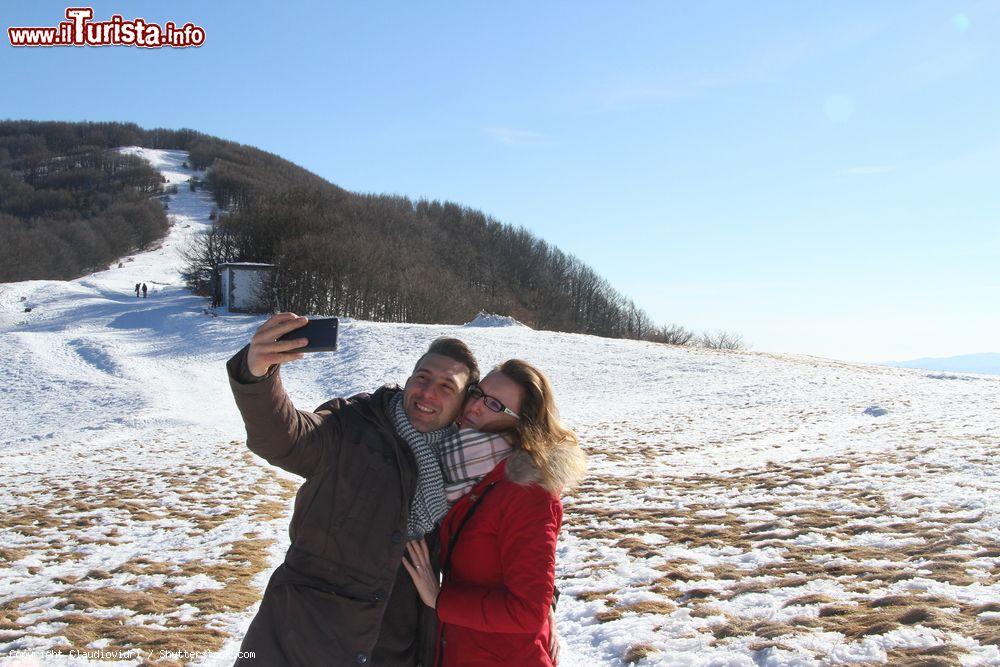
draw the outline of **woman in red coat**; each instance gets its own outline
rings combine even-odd
[[[439,621],[438,664],[447,667],[454,665],[554,665],[549,648],[553,630],[550,624],[554,587],[556,545],[562,517],[562,505],[558,494],[581,477],[586,463],[575,434],[560,424],[549,381],[538,369],[516,358],[499,365],[471,390],[462,417],[462,427],[505,434],[513,451],[451,508],[440,529],[443,582],[439,587],[424,541],[407,544],[411,562],[403,561],[425,603],[436,609]]]

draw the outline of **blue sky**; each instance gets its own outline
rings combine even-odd
[[[158,23],[190,21],[206,28],[207,42],[200,49],[74,48],[22,49],[0,46],[0,118],[133,121],[143,126],[187,127],[275,152],[350,190],[453,200],[529,230],[583,259],[659,321],[741,333],[753,348],[867,361],[999,351],[1000,307],[1000,3],[911,2],[343,3],[91,2],[97,20],[117,13]],[[3,3],[4,26],[58,24],[67,4],[37,1]]]

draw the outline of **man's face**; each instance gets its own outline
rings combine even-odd
[[[483,397],[474,400],[470,397],[465,403],[461,419],[461,426],[487,432],[501,432],[515,427],[518,420],[514,417],[502,412],[498,413],[491,410],[486,406]],[[523,391],[518,385],[500,372],[491,372],[478,385],[483,394],[494,398],[515,413],[520,413]]]
[[[445,356],[434,353],[427,353],[419,362],[413,373],[406,382],[403,399],[404,410],[414,428],[419,432],[424,433],[440,429],[455,421],[461,409],[470,372],[464,364]]]

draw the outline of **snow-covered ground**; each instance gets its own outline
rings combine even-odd
[[[712,351],[532,330],[522,326],[437,326],[344,321],[339,352],[314,355],[282,370],[296,404],[311,409],[328,398],[402,381],[429,340],[446,333],[466,339],[486,368],[512,355],[528,359],[550,373],[564,418],[579,433],[592,462],[588,482],[566,499],[566,520],[559,549],[561,664],[776,665],[891,663],[1000,664],[1000,474],[1000,378],[848,364],[810,357]],[[180,283],[178,250],[209,221],[210,197],[188,191],[182,152],[135,149],[181,187],[169,204],[173,227],[162,247],[76,281],[36,281],[0,285],[0,389],[3,399],[0,444],[0,649],[4,664],[92,664],[104,661],[229,664],[268,575],[283,554],[294,479],[248,456],[242,444],[243,428],[228,389],[223,362],[246,342],[263,317],[206,312],[206,300],[189,295]],[[89,651],[91,660],[43,654],[59,648]],[[134,297],[136,281],[151,287],[148,299]]]

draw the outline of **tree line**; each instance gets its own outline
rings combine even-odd
[[[731,349],[743,348],[740,336],[722,331],[698,334],[677,324],[657,325],[636,303],[619,292],[585,263],[522,228],[502,223],[482,212],[450,202],[416,200],[398,196],[349,193],[280,158],[245,146],[219,141],[197,142],[190,155],[197,166],[209,168],[206,181],[220,207],[227,211],[189,254],[187,275],[194,290],[211,290],[211,274],[204,269],[228,261],[266,262],[276,265],[267,291],[277,308],[320,315],[340,315],[375,321],[401,321],[419,323],[462,323],[481,310],[510,315],[534,328]]]
[[[696,343],[733,348],[743,346],[737,335],[697,334],[679,325],[657,325],[634,301],[623,295],[585,263],[522,228],[500,222],[478,210],[448,202],[349,192],[274,154],[188,130],[143,129],[133,124],[0,122],[0,228],[4,236],[17,235],[20,261],[8,256],[2,280],[73,277],[159,239],[167,230],[161,207],[147,197],[159,191],[158,175],[139,160],[107,150],[126,145],[187,150],[191,167],[208,170],[204,181],[223,212],[189,250],[184,275],[191,289],[210,295],[219,264],[233,261],[264,262],[276,265],[268,291],[274,307],[304,313],[420,323],[463,323],[482,310],[510,315],[534,328],[684,344]],[[79,223],[74,234],[90,243],[78,243],[67,230],[68,217]],[[70,251],[85,247],[89,258],[73,257]]]
[[[103,268],[124,255],[145,249],[166,235],[169,225],[162,205],[150,196],[162,193],[162,176],[142,159],[112,151],[106,144],[129,138],[116,131],[107,136],[98,128],[85,129],[71,123],[37,123],[0,121],[0,282],[40,279],[70,279]]]

